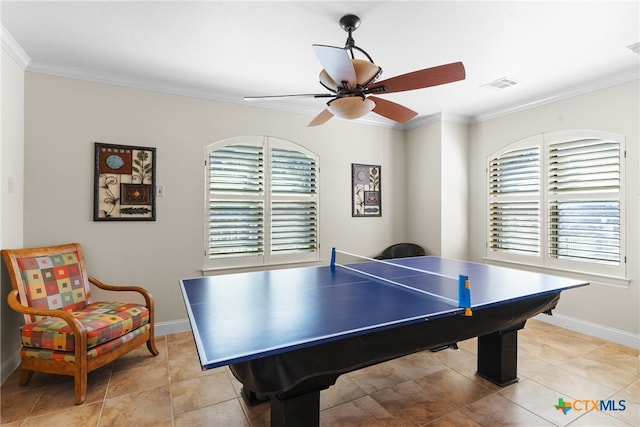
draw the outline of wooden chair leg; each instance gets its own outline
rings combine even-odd
[[[74,377],[74,384],[75,404],[78,405],[82,404],[86,400],[87,382],[87,376],[86,371],[84,375],[80,374],[76,374]]]
[[[20,379],[19,384],[21,386],[25,386],[29,383],[33,376],[34,371],[33,370],[29,370],[22,368],[21,371]]]
[[[155,345],[155,341],[153,336],[152,335],[146,343],[148,349],[153,356],[157,356],[159,353]]]
[[[86,342],[86,334],[81,334],[81,339],[76,341],[76,346],[80,346],[75,350],[74,377],[74,386],[75,404],[78,405],[82,404],[86,398],[88,371],[88,362]]]

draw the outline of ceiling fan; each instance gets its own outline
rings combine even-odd
[[[417,112],[394,102],[372,95],[377,95],[425,88],[453,82],[465,79],[465,71],[462,61],[424,69],[378,81],[383,69],[376,65],[367,52],[356,46],[352,34],[360,25],[360,18],[352,13],[342,17],[339,22],[341,27],[349,34],[344,48],[314,44],[313,48],[323,68],[319,76],[320,84],[331,93],[244,97],[246,101],[298,97],[333,98],[327,102],[327,107],[310,122],[308,126],[322,125],[335,115],[345,119],[357,119],[372,111],[391,120],[403,123],[416,116]],[[367,59],[356,59],[353,50],[361,52]]]

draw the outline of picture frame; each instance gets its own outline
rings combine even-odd
[[[382,216],[381,188],[381,165],[352,164],[352,174],[351,178],[352,186],[352,217],[378,217]]]
[[[156,221],[156,202],[155,198],[156,184],[156,148],[102,143],[96,142],[95,147],[94,170],[94,208],[93,217],[94,221]]]

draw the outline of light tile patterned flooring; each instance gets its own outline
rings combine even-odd
[[[460,342],[460,349],[418,353],[341,376],[336,385],[321,393],[321,426],[328,426],[601,426],[640,426],[640,379],[637,350],[557,327],[532,319],[519,334],[519,382],[502,389],[476,376],[476,339]],[[157,338],[157,345],[161,352],[158,357],[152,358],[144,346],[90,375],[87,401],[81,406],[73,405],[73,385],[70,378],[36,373],[29,387],[18,387],[19,370],[13,373],[1,387],[1,426],[85,426],[269,426],[269,404],[246,407],[239,395],[240,386],[226,367],[201,372],[191,334],[187,332]],[[624,401],[626,409],[622,411],[569,411],[566,415],[554,408],[560,396],[567,402],[582,400],[607,400]]]

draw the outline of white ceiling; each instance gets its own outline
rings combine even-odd
[[[640,42],[639,1],[354,1],[350,2],[250,1],[111,1],[43,2],[2,0],[0,14],[3,27],[3,45],[13,52],[28,70],[241,103],[245,103],[242,96],[306,93],[325,93],[317,79],[321,68],[311,44],[344,45],[347,35],[338,24],[340,17],[351,12],[363,20],[353,35],[357,46],[367,51],[383,71],[383,78],[460,60],[466,67],[467,80],[430,88],[382,96],[419,112],[415,121],[437,114],[473,121],[545,101],[639,78],[640,56],[627,47]],[[322,110],[326,99],[295,99],[247,104],[307,113],[310,119]],[[482,86],[504,76],[520,82],[502,91]],[[360,121],[385,124],[392,123],[371,112]]]

